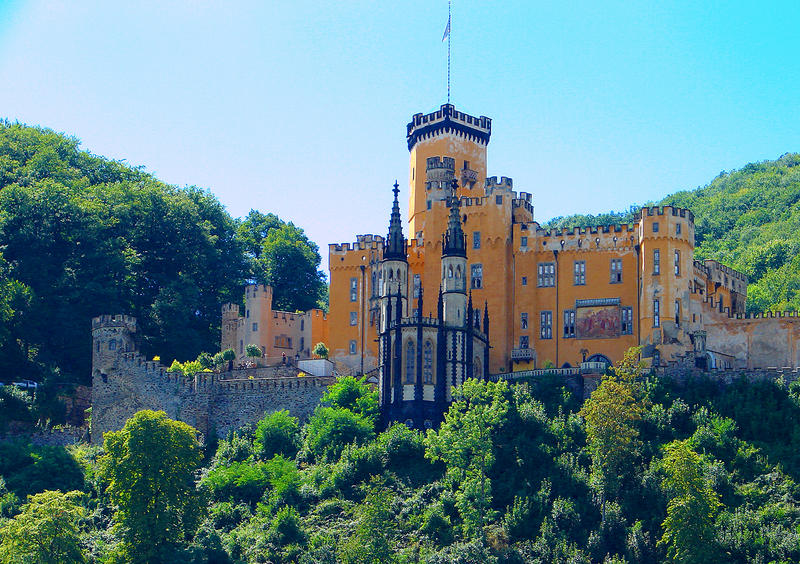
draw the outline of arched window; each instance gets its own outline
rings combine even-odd
[[[415,347],[413,341],[409,340],[406,346],[406,383],[414,383],[415,379]]]
[[[453,278],[453,270],[452,266],[448,266],[447,277],[449,278]]]
[[[459,279],[461,278],[461,269],[459,264],[456,268],[456,278]]]
[[[477,358],[475,358],[473,364],[473,377],[476,379],[481,379],[482,377],[482,365],[481,361]]]
[[[429,384],[433,383],[433,347],[431,341],[427,340],[424,345],[423,358],[424,362],[423,367],[423,378],[425,384]]]

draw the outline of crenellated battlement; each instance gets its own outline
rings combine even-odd
[[[546,238],[551,237],[576,237],[603,234],[611,234],[615,233],[628,235],[635,234],[637,228],[636,224],[618,224],[599,226],[575,227],[558,229],[554,228],[550,229],[544,229],[535,223],[536,227],[535,231],[537,236]]]
[[[121,328],[134,333],[136,332],[137,322],[136,317],[125,315],[102,315],[92,319],[92,329],[109,328]]]
[[[651,207],[642,207],[637,215],[638,220],[642,220],[648,217],[667,216],[687,218],[690,223],[694,224],[694,216],[692,212],[685,208],[680,208],[672,206],[655,206]]]
[[[455,171],[455,159],[448,157],[442,157],[435,156],[433,157],[428,157],[426,160],[426,170],[429,171],[443,169],[451,171]]]
[[[329,252],[334,252],[339,253],[360,250],[382,250],[385,242],[384,236],[371,234],[365,235],[357,235],[357,241],[353,243],[343,243],[339,244],[335,243],[329,244]]]
[[[495,190],[513,190],[513,181],[511,177],[501,176],[499,182],[497,176],[494,176],[485,178],[485,188],[488,194]]]
[[[443,134],[451,134],[466,138],[480,144],[488,144],[491,134],[491,119],[485,116],[481,116],[477,118],[456,110],[452,104],[444,104],[437,111],[426,114],[419,113],[414,115],[411,122],[407,126],[407,138],[409,152],[418,142]]]

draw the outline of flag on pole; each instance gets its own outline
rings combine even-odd
[[[449,37],[451,28],[451,24],[450,17],[448,17],[448,21],[443,35],[442,42],[443,42]]]

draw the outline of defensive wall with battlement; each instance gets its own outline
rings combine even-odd
[[[136,319],[129,316],[106,315],[92,319],[93,350],[92,415],[91,441],[101,444],[104,432],[120,429],[133,414],[143,409],[164,410],[170,418],[183,421],[197,429],[204,436],[215,434],[222,437],[231,430],[259,420],[265,413],[285,409],[302,420],[310,416],[328,386],[334,379],[330,377],[298,376],[298,370],[290,366],[261,367],[216,373],[198,373],[191,377],[171,372],[158,362],[146,360],[136,349]]]

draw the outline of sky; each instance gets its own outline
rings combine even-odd
[[[354,241],[356,234],[387,232],[394,180],[401,182],[403,203],[408,196],[406,125],[415,113],[433,111],[446,101],[446,44],[441,41],[449,10],[444,0],[303,2],[166,0],[129,2],[0,0],[0,117],[75,135],[91,153],[141,166],[170,184],[203,186],[215,194],[233,216],[242,217],[252,209],[271,212],[302,227],[320,247],[326,269],[328,243]],[[515,189],[533,193],[534,215],[539,222],[561,215],[619,210],[709,183],[719,173],[800,149],[800,2],[468,2],[455,0],[452,9],[452,102],[463,112],[491,117],[493,129],[488,151],[488,174],[513,178]]]

